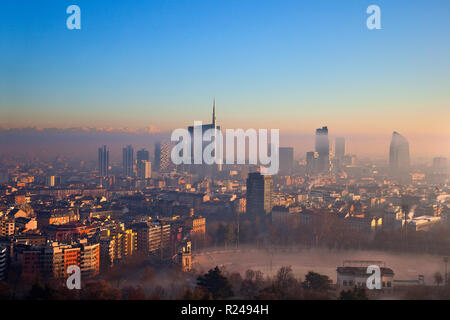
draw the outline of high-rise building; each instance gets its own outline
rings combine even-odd
[[[288,175],[292,174],[294,163],[294,149],[291,147],[283,147],[279,148],[279,159],[280,171],[279,169],[280,174],[284,174]]]
[[[393,131],[392,138],[390,146],[390,155],[389,162],[391,170],[395,172],[407,171],[410,166],[410,159],[409,144],[406,138],[401,135],[397,132]]]
[[[341,137],[339,137],[335,139],[335,154],[336,158],[341,159],[343,159],[345,155],[346,147],[346,145],[345,138]]]
[[[133,165],[134,167],[134,151],[132,146],[130,145],[129,145],[124,148],[123,149],[123,172],[124,176],[128,177],[132,177],[134,174]]]
[[[142,161],[140,160],[150,161],[149,152],[149,151],[145,149],[140,149],[142,150],[138,150],[136,154],[136,158],[137,162]]]
[[[246,208],[247,214],[254,216],[268,214],[271,212],[273,205],[272,197],[273,189],[273,181],[272,176],[268,175],[263,175],[258,172],[249,173],[247,180],[247,191]]]
[[[217,164],[213,164],[209,165],[204,163],[200,164],[195,164],[194,161],[194,129],[202,135],[208,130],[215,130],[220,131],[220,126],[216,122],[216,112],[215,114],[216,106],[214,98],[213,103],[212,119],[211,124],[203,124],[197,127],[191,126],[188,127],[188,131],[191,137],[191,165],[188,166],[191,172],[198,175],[203,176],[212,176],[217,172],[222,170],[222,163]],[[202,141],[202,150],[204,150],[206,146],[212,142]],[[216,141],[214,136],[212,141]],[[203,160],[203,153],[202,158]]]
[[[103,147],[98,149],[98,164],[99,174],[101,177],[105,177],[108,176],[109,170],[109,151],[106,146],[105,144]]]
[[[168,171],[172,170],[175,166],[171,160],[171,143],[169,142],[159,142],[155,144],[155,170],[159,171],[160,172]]]
[[[7,265],[7,248],[3,246],[0,246],[0,281],[4,281],[6,277]]]
[[[324,127],[316,129],[315,142],[315,151],[318,153],[317,168],[319,172],[329,171],[330,167],[329,148],[328,129],[325,125]]]
[[[151,178],[151,162],[146,160],[139,160],[137,166],[137,172],[138,178],[143,179],[147,179]]]

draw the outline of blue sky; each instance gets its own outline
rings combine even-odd
[[[164,130],[191,124],[195,120],[209,120],[213,96],[217,99],[219,121],[226,127],[284,128],[289,131],[311,132],[317,127],[327,124],[339,132],[389,133],[396,129],[405,134],[450,134],[448,123],[450,119],[450,0],[369,0],[247,0],[61,1],[41,1],[3,0],[0,5],[0,127],[42,126],[47,127],[94,126],[103,127],[140,127],[152,125]],[[82,30],[66,29],[66,8],[72,3],[81,7]],[[366,27],[366,8],[372,4],[380,5],[382,29],[370,31]]]

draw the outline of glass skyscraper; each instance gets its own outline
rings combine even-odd
[[[410,157],[409,144],[406,138],[401,135],[397,132],[393,131],[390,147],[390,156],[389,161],[390,167],[393,172],[399,172],[408,170],[410,166]]]
[[[134,151],[133,146],[129,145],[124,148],[123,149],[123,172],[124,176],[128,177],[132,177],[134,173],[133,167],[134,163]]]
[[[98,164],[99,174],[101,177],[105,177],[108,176],[109,164],[109,151],[106,146],[105,144],[104,146],[98,149]]]
[[[315,151],[318,153],[317,168],[319,172],[329,171],[330,166],[329,151],[328,129],[325,125],[324,127],[316,129],[315,142]]]

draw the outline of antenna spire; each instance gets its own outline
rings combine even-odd
[[[216,120],[215,111],[216,104],[215,102],[215,98],[214,96],[213,104],[213,108],[212,123],[214,128],[215,128],[215,124]]]

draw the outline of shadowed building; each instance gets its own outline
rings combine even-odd
[[[134,164],[134,151],[132,146],[130,145],[129,145],[124,148],[123,149],[123,175],[126,177],[132,177],[134,174],[133,166]]]
[[[246,206],[247,214],[255,216],[259,215],[268,214],[271,212],[273,205],[272,197],[273,187],[273,183],[272,176],[268,175],[262,175],[258,172],[249,173],[247,180],[247,195]]]
[[[279,154],[280,174],[290,175],[293,171],[294,161],[294,149],[291,147],[281,147],[283,148],[279,148]]]

